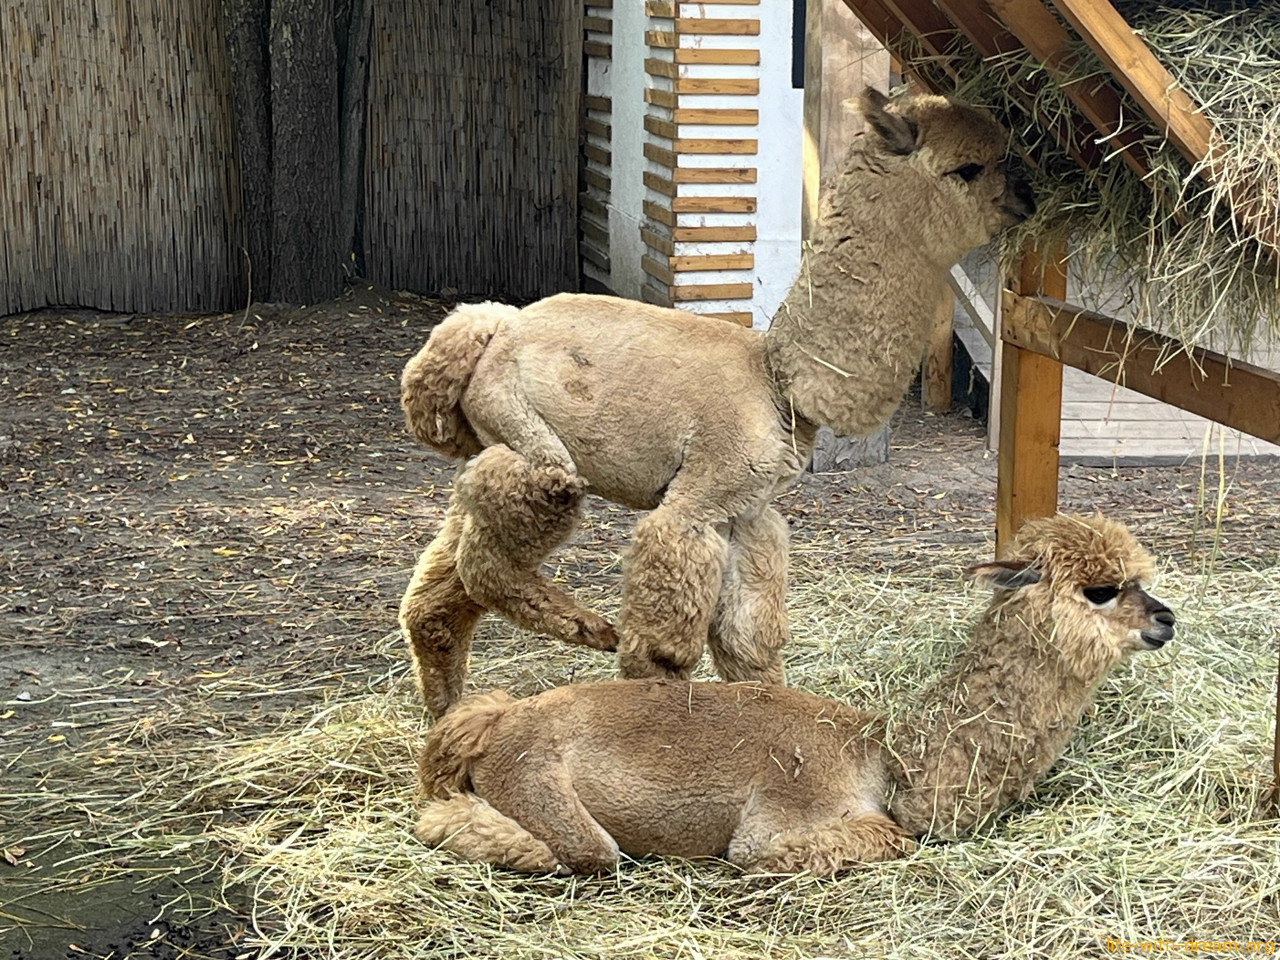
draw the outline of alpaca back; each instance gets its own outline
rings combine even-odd
[[[419,779],[424,796],[429,799],[440,799],[471,789],[471,770],[473,763],[487,752],[494,725],[517,701],[503,690],[495,690],[488,693],[471,696],[459,703],[431,727],[418,757]]]
[[[461,410],[460,403],[478,362],[502,321],[518,316],[518,309],[507,305],[488,303],[460,306],[434,329],[425,345],[407,364],[403,372],[401,401],[408,427],[417,439],[450,458],[465,458],[479,453],[483,447]]]

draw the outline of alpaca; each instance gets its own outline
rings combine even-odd
[[[952,838],[981,826],[1011,802],[1026,796],[1059,755],[1095,690],[1110,669],[1136,651],[1161,647],[1174,636],[1174,614],[1140,587],[1153,571],[1152,559],[1123,526],[1101,517],[1060,516],[1027,522],[1015,540],[1009,561],[980,564],[969,573],[996,590],[966,649],[944,676],[924,691],[919,704],[891,723],[835,701],[779,686],[628,680],[565,686],[519,701],[500,691],[464,699],[431,728],[419,757],[419,776],[426,799],[416,831],[423,841],[469,858],[530,872],[594,872],[614,864],[620,855],[720,856],[749,870],[829,874],[858,862],[893,859],[912,851],[917,835]]]
[[[402,374],[402,405],[414,436],[449,457],[466,459],[442,527],[417,564],[399,611],[417,682],[429,711],[437,717],[462,694],[472,630],[483,611],[495,610],[521,627],[618,654],[622,676],[687,678],[709,643],[718,674],[727,681],[783,682],[781,648],[789,636],[785,605],[788,527],[770,502],[805,468],[820,424],[849,436],[871,433],[890,417],[911,381],[951,264],[1035,209],[1029,186],[1005,171],[1006,132],[984,112],[937,96],[887,98],[869,89],[859,103],[869,126],[848,151],[847,167],[827,192],[798,280],[765,333],[697,315],[614,297],[560,293],[521,309],[492,303],[461,306],[438,326]],[[572,534],[586,492],[650,513],[638,523],[624,572],[618,628],[580,606],[538,571],[543,559]]]

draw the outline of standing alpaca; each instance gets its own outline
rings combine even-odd
[[[951,264],[1034,210],[1029,188],[1005,173],[1006,133],[993,119],[974,108],[929,95],[888,100],[869,89],[859,102],[869,129],[852,145],[845,170],[827,193],[799,278],[766,334],[675,310],[612,297],[560,294],[519,310],[493,303],[458,307],[403,370],[402,402],[412,433],[448,457],[471,458],[460,474],[442,528],[417,565],[399,613],[428,710],[438,716],[462,694],[472,630],[483,611],[493,609],[522,627],[599,649],[619,649],[621,672],[628,677],[688,677],[708,640],[722,679],[782,682],[781,648],[789,634],[784,601],[788,529],[770,502],[806,466],[819,424],[847,435],[866,435],[888,419],[911,381]],[[572,534],[587,491],[624,505],[653,511],[638,523],[624,574],[619,630],[577,604],[538,571],[545,557]]]
[[[950,670],[923,694],[923,704],[890,724],[841,703],[781,687],[640,680],[564,686],[519,702],[499,691],[466,699],[431,728],[419,760],[426,802],[416,831],[422,840],[470,858],[532,872],[591,872],[613,865],[621,851],[634,855],[720,856],[754,871],[830,873],[856,862],[892,859],[912,850],[914,835],[952,837],[981,825],[1015,799],[1024,798],[1057,758],[1098,685],[1111,668],[1136,651],[1160,647],[1174,636],[1174,615],[1139,586],[1153,571],[1152,559],[1120,524],[1098,517],[1061,516],[1027,523],[1016,539],[1010,561],[976,566],[970,573],[996,590],[965,651]]]

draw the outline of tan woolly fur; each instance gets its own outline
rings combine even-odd
[[[996,590],[968,645],[949,671],[888,725],[883,719],[832,700],[776,685],[700,683],[651,679],[568,685],[519,701],[500,691],[465,698],[431,727],[419,757],[419,779],[426,799],[416,831],[423,841],[468,858],[532,872],[595,872],[627,855],[719,856],[752,871],[832,873],[859,863],[897,858],[913,850],[916,837],[954,838],[982,826],[1011,802],[1026,797],[1061,752],[1106,672],[1136,651],[1160,647],[1174,636],[1174,616],[1140,586],[1152,571],[1152,559],[1123,526],[1102,517],[1059,516],[1025,525],[1008,560],[974,567],[969,573]]]
[[[844,171],[829,186],[796,283],[765,333],[675,310],[613,297],[561,293],[521,309],[492,303],[461,306],[436,328],[402,375],[402,405],[414,436],[449,457],[466,458],[445,526],[420,560],[402,603],[400,618],[426,705],[437,716],[460,696],[477,610],[492,610],[527,628],[598,649],[618,649],[622,676],[687,678],[708,644],[722,679],[782,682],[781,649],[789,635],[785,606],[787,529],[771,502],[805,468],[820,424],[848,435],[868,434],[889,418],[911,381],[951,264],[1035,207],[1028,189],[1004,167],[1007,133],[982,111],[935,96],[887,99],[869,89],[859,102],[869,128],[851,145]],[[652,513],[639,523],[624,574],[618,629],[580,607],[538,571],[542,560],[572,533],[585,492]]]

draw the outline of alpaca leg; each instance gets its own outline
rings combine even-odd
[[[690,520],[664,504],[636,525],[633,544],[624,571],[619,656],[620,670],[624,678],[667,677],[686,679],[702,655],[715,602],[721,586],[726,543],[711,523]]]
[[[720,677],[727,682],[748,681],[782,684],[784,680],[781,651],[790,636],[785,599],[787,580],[788,534],[786,521],[773,507],[766,505],[756,513],[736,517],[730,524],[723,584],[710,626],[709,645]]]
[[[915,842],[908,833],[884,814],[866,814],[849,818],[835,818],[819,821],[806,827],[774,834],[760,843],[752,843],[749,835],[734,838],[729,847],[728,860],[757,872],[796,873],[806,870],[817,876],[831,875],[856,863],[884,861],[901,858],[914,850]]]
[[[445,849],[464,859],[490,863],[529,873],[550,873],[560,870],[559,861],[548,846],[515,821],[496,810],[482,798],[469,792],[424,804],[416,829],[417,837],[428,845]]]
[[[451,504],[440,531],[419,559],[400,606],[399,620],[410,651],[416,684],[430,714],[437,718],[461,696],[465,680],[467,659],[473,630],[485,608],[469,597],[458,574],[455,556],[464,521],[462,511]]]
[[[616,650],[617,636],[609,622],[582,607],[540,573],[538,568],[549,553],[568,539],[579,520],[585,484],[571,471],[559,465],[534,463],[502,445],[490,447],[475,458],[455,483],[455,497],[467,515],[457,551],[458,574],[472,600],[507,617],[522,628],[551,635],[563,641],[605,650]]]
[[[475,791],[489,798],[531,834],[544,840],[561,865],[561,872],[595,873],[613,866],[619,860],[619,848],[612,836],[597,822],[579,799],[568,772],[559,762],[552,760],[540,763],[528,757],[514,776],[510,770],[498,770],[496,782],[489,783],[490,771],[472,771]]]

